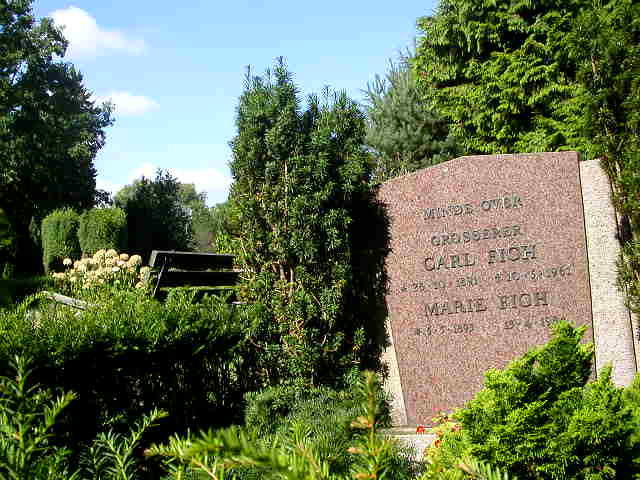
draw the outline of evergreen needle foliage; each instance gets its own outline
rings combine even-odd
[[[388,230],[369,183],[371,174],[370,159],[363,147],[365,131],[364,115],[346,95],[326,91],[322,99],[310,95],[306,108],[302,108],[291,74],[281,60],[262,77],[248,74],[237,112],[237,135],[231,143],[233,157],[230,166],[234,180],[230,195],[231,208],[235,210],[241,235],[239,239],[240,261],[247,274],[241,290],[244,299],[264,306],[262,322],[255,325],[252,333],[261,367],[256,371],[265,385],[292,381],[305,386],[341,382],[348,376],[356,379],[361,366],[374,366],[383,341],[384,307],[381,303],[386,279],[383,272]]]
[[[403,58],[400,64],[391,64],[385,78],[377,76],[372,84],[368,85],[366,92],[368,121],[366,139],[367,145],[373,149],[375,165],[374,171],[375,179],[382,182],[392,178],[454,158],[462,152],[456,140],[450,132],[448,123],[424,97],[408,64],[411,59]]]
[[[422,31],[413,65],[416,78],[425,95],[449,121],[454,134],[460,139],[467,153],[505,153],[554,151],[560,149],[577,149],[590,155],[595,151],[594,142],[581,131],[585,101],[582,87],[576,77],[576,64],[570,58],[572,50],[569,35],[580,12],[592,6],[591,0],[574,0],[563,2],[548,0],[511,2],[507,1],[441,0],[434,16],[420,18],[417,25]]]
[[[566,321],[554,325],[554,336],[547,345],[531,351],[513,362],[503,371],[489,370],[486,375],[485,386],[467,406],[454,415],[460,422],[468,452],[476,458],[502,468],[521,479],[587,479],[636,478],[640,473],[637,452],[639,447],[637,407],[628,402],[623,389],[615,387],[610,380],[611,369],[603,369],[596,381],[589,383],[593,346],[580,342],[585,328],[573,329]],[[445,436],[443,446],[448,444]]]
[[[364,396],[363,413],[351,423],[356,432],[355,443],[345,452],[355,457],[351,474],[335,472],[321,451],[317,450],[313,437],[316,432],[303,423],[293,423],[287,437],[277,437],[269,444],[264,444],[237,427],[213,432],[202,433],[197,439],[173,437],[167,445],[150,447],[148,455],[166,457],[172,465],[174,478],[184,478],[189,473],[200,472],[205,478],[224,479],[258,478],[263,479],[309,480],[344,480],[348,478],[393,479],[405,478],[407,471],[398,467],[398,452],[393,443],[381,436],[378,431],[385,410],[381,404],[378,380],[374,373],[366,371],[360,387]],[[255,477],[244,477],[249,470]]]
[[[14,370],[14,377],[0,377],[0,478],[4,480],[43,479],[54,479],[71,478],[66,476],[66,458],[69,452],[62,448],[54,446],[54,435],[53,428],[59,416],[76,396],[70,392],[53,399],[50,394],[36,386],[30,385],[30,373],[25,360],[15,356],[10,365]]]

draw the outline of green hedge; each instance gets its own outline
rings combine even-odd
[[[67,208],[55,210],[42,220],[42,233],[41,231],[43,254],[43,264],[46,273],[56,270],[62,270],[62,260],[66,257],[75,258],[79,258],[80,254],[80,246],[78,240],[77,233],[79,226],[79,216],[74,210]]]
[[[32,380],[53,391],[74,391],[78,398],[67,408],[59,434],[69,439],[68,445],[80,444],[93,438],[100,431],[107,429],[126,431],[143,415],[155,408],[165,410],[170,415],[155,432],[155,440],[162,440],[166,434],[224,425],[242,420],[244,393],[258,389],[253,372],[255,365],[246,333],[251,320],[252,306],[238,308],[209,296],[199,304],[194,304],[189,294],[170,294],[164,304],[147,297],[141,292],[119,292],[114,288],[99,305],[76,316],[77,310],[54,305],[45,299],[39,300],[39,313],[28,313],[26,302],[12,311],[0,311],[0,375],[11,375],[10,362],[15,355],[31,359]]]
[[[127,221],[125,212],[119,208],[115,207],[113,208],[95,208],[84,212],[80,218],[80,225],[78,231],[78,236],[82,254],[92,254],[101,249],[114,249],[120,252],[127,250]]]

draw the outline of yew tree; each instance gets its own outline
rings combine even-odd
[[[347,378],[363,366],[372,366],[380,344],[374,325],[384,325],[378,317],[383,310],[378,304],[384,284],[383,267],[386,229],[375,224],[381,217],[370,185],[371,161],[364,147],[365,117],[357,105],[344,94],[325,90],[323,97],[310,95],[305,105],[301,101],[291,75],[281,58],[263,77],[248,74],[237,112],[237,135],[231,142],[233,156],[230,165],[234,181],[229,198],[240,228],[239,246],[241,263],[246,272],[241,294],[248,301],[264,308],[251,333],[264,384],[287,383],[314,385]]]

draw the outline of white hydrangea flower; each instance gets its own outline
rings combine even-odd
[[[128,263],[131,265],[137,266],[142,264],[142,259],[140,255],[135,255],[131,256]]]
[[[65,258],[63,261],[63,265],[66,267],[73,265],[73,261],[69,258]]]
[[[125,262],[129,260],[129,255],[125,253],[123,253],[119,255],[120,260],[125,261]]]

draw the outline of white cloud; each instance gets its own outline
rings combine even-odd
[[[70,6],[65,9],[56,10],[50,14],[57,26],[63,27],[63,34],[69,42],[68,55],[73,58],[94,57],[111,52],[122,52],[137,55],[142,53],[147,49],[144,40],[132,37],[117,29],[108,30],[100,27],[95,19],[86,11],[74,6]]]
[[[159,108],[159,104],[151,98],[132,94],[128,92],[121,91],[117,91],[102,97],[93,97],[93,100],[98,103],[101,103],[105,101],[111,101],[115,107],[115,115],[132,116],[140,115]]]
[[[125,185],[112,182],[111,181],[102,179],[98,177],[96,180],[96,189],[104,190],[113,194],[121,190]]]
[[[154,179],[158,167],[150,163],[146,162],[141,166],[132,171],[128,178],[129,183],[144,176],[149,179]]]

